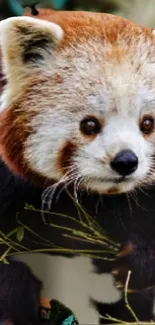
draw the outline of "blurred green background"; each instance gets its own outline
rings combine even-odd
[[[21,15],[23,11],[22,5],[26,5],[37,4],[37,7],[47,7],[53,8],[59,10],[81,10],[96,11],[112,13],[118,15],[122,16],[148,27],[155,28],[155,0],[95,0],[44,0],[40,1],[34,0],[0,0],[0,20],[10,16]]]

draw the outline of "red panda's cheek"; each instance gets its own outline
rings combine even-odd
[[[19,173],[20,169],[21,169],[23,164],[24,164],[23,157],[23,144],[25,140],[26,136],[25,131],[23,125],[21,127],[18,121],[19,119],[12,108],[6,110],[1,114],[0,119],[0,154],[4,160],[8,165],[15,173]]]
[[[52,181],[51,179],[47,185],[46,178],[32,170],[30,166],[27,162],[24,156],[24,145],[28,137],[31,133],[31,131],[28,127],[26,122],[24,124],[23,117],[18,115],[12,107],[2,113],[0,116],[0,155],[6,164],[14,174],[18,175],[31,182],[40,186],[46,186],[50,183],[51,185]]]
[[[58,156],[57,162],[57,166],[58,170],[61,170],[63,174],[65,174],[71,170],[71,169],[74,170],[74,168],[77,169],[76,168],[74,165],[74,157],[76,153],[77,149],[78,149],[76,144],[70,140],[67,140],[59,151]],[[76,170],[75,171],[73,171],[73,173],[75,172],[76,174]]]

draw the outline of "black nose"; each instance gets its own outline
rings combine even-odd
[[[131,174],[137,169],[138,165],[138,159],[136,155],[130,150],[122,150],[124,151],[120,151],[114,158],[111,163],[111,165],[112,169],[118,173],[118,174],[122,176],[126,176]]]

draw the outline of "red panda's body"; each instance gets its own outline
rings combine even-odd
[[[41,10],[36,19],[28,16],[8,19],[0,23],[0,38],[3,73],[6,83],[1,94],[0,117],[0,154],[3,160],[14,173],[42,186],[65,184],[66,187],[73,184],[75,192],[82,188],[101,194],[119,194],[131,191],[154,182],[155,169],[154,164],[155,129],[155,36],[153,31],[121,18],[106,14],[77,12],[58,12],[47,10]],[[138,258],[139,251],[144,242],[129,234],[129,240],[119,255],[114,273],[116,277],[118,287],[123,288],[129,267],[139,271],[140,265]],[[148,263],[150,267],[150,273],[148,277],[144,267],[137,286],[134,275],[129,285],[132,290],[140,290],[149,285],[154,285],[154,266],[152,266],[153,249],[144,248],[144,255],[148,257]]]

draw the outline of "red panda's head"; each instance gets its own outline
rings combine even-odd
[[[124,19],[110,15],[94,13],[41,11],[37,18],[27,17],[10,18],[0,22],[0,39],[2,54],[3,71],[7,83],[1,96],[0,119],[0,153],[3,159],[13,171],[33,181],[43,183],[63,182],[70,183],[74,182],[81,186],[101,193],[126,192],[144,184],[152,182],[154,177],[155,163],[154,156],[155,146],[155,37],[151,29],[146,29]]]

